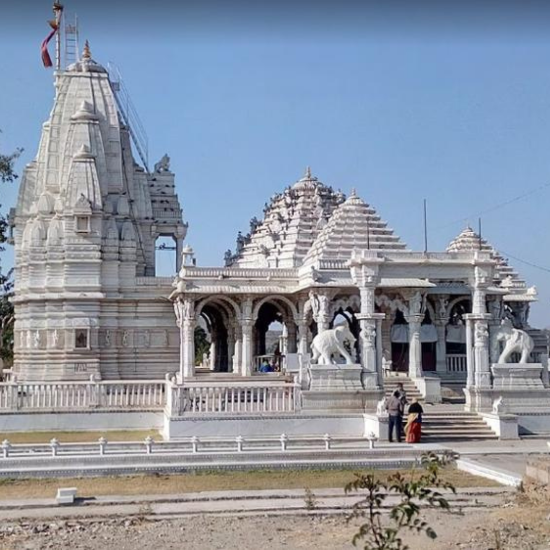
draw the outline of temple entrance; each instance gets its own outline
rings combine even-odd
[[[263,303],[259,309],[254,328],[255,341],[254,352],[254,371],[277,372],[282,370],[284,361],[288,353],[296,353],[296,328],[290,313],[284,305],[275,300]]]
[[[422,353],[422,367],[423,371],[431,372],[436,370],[436,349],[438,337],[436,327],[433,325],[429,309],[427,309],[424,316],[421,327],[421,333],[420,333]]]
[[[409,345],[408,324],[401,310],[397,309],[395,313],[394,323],[391,329],[391,345],[392,367],[392,371],[399,372],[408,372],[409,366]]]
[[[231,358],[229,352],[228,329],[228,312],[217,304],[213,302],[207,304],[201,309],[195,330],[195,366],[205,370],[216,372],[232,372]]]

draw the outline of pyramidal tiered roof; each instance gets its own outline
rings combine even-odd
[[[314,262],[321,259],[350,259],[353,249],[366,249],[384,251],[406,251],[406,245],[380,217],[374,209],[366,203],[353,191],[349,198],[335,210],[330,220],[317,237],[306,258],[305,262]]]
[[[251,222],[251,234],[246,237],[240,236],[237,240],[237,250],[234,256],[226,259],[230,265],[238,267],[296,267],[300,266],[318,234],[327,223],[334,211],[345,199],[344,195],[325,185],[312,175],[309,167],[304,177],[281,193],[274,195],[264,209],[264,221],[258,222],[255,218]]]
[[[525,288],[526,284],[519,274],[497,250],[487,241],[479,236],[471,227],[467,226],[455,239],[453,239],[447,248],[447,252],[459,252],[479,250],[489,252],[491,256],[497,263],[495,271],[495,276],[496,282],[502,283],[504,286],[516,288]]]

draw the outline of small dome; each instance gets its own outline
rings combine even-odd
[[[53,213],[54,207],[54,200],[52,196],[44,191],[39,198],[37,205],[37,213],[43,215],[49,215]]]
[[[95,158],[96,157],[92,154],[90,149],[88,145],[82,144],[78,151],[74,154],[73,158],[76,160],[86,160]]]
[[[83,101],[78,110],[71,116],[71,120],[82,121],[97,121],[99,117],[95,114],[93,106],[87,101]]]
[[[58,218],[53,218],[50,224],[47,235],[47,244],[51,246],[61,246],[63,239],[63,226],[62,221]]]

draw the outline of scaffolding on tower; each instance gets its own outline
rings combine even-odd
[[[148,137],[144,127],[140,119],[136,109],[131,100],[130,95],[125,85],[119,70],[114,64],[110,63],[108,65],[109,80],[111,84],[120,114],[124,123],[128,129],[133,144],[146,170],[149,171],[148,158]]]
[[[63,31],[64,47],[63,54],[63,65],[66,69],[70,65],[77,62],[79,59],[79,54],[80,50],[79,45],[79,37],[78,18],[76,13],[63,13],[63,23],[62,27]]]

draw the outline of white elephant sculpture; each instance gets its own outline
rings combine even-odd
[[[336,363],[332,357],[335,354],[339,354],[344,357],[346,364],[354,364],[355,362],[350,354],[347,350],[344,344],[347,340],[352,350],[356,340],[347,325],[340,325],[332,329],[327,330],[315,336],[312,342],[311,347],[312,354],[311,363],[334,364]]]
[[[523,330],[515,329],[512,324],[507,318],[501,322],[501,325],[496,334],[496,340],[505,342],[504,348],[498,359],[498,363],[507,363],[514,352],[520,353],[521,357],[519,363],[527,363],[530,355],[534,347],[533,341],[530,335]]]

